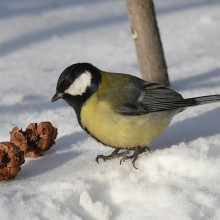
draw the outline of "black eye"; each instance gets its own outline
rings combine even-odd
[[[70,86],[70,82],[66,82],[65,85],[66,89],[67,88]]]

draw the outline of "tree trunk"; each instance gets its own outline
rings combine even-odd
[[[162,45],[158,28],[156,18],[154,7],[153,0],[126,0],[127,7],[132,31],[132,35],[135,42],[137,55],[142,78],[147,81],[159,83],[169,87],[169,81],[166,64],[163,51]]]

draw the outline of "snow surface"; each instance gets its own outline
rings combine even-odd
[[[39,158],[28,158],[15,179],[0,182],[0,219],[9,220],[15,219],[20,220],[57,219],[72,220],[79,219],[120,220],[167,219],[171,220],[206,219],[220,219],[220,103],[188,109],[175,117],[172,123],[161,136],[155,139],[149,147],[152,149],[150,154],[141,155],[136,164],[139,169],[135,170],[129,161],[124,162],[120,167],[118,159],[98,164],[94,160],[97,154],[109,154],[112,150],[101,145],[90,138],[79,127],[73,110],[62,101],[50,104],[50,99],[54,95],[57,79],[64,68],[73,63],[87,61],[104,70],[129,73],[139,76],[134,44],[132,39],[124,0],[22,0],[0,0],[0,114],[0,122],[1,126],[0,141],[9,141],[9,132],[15,126],[26,128],[30,122],[50,121],[58,128],[59,134],[55,146]],[[169,71],[172,87],[181,93],[184,97],[188,97],[220,93],[220,0],[155,0],[157,16]]]

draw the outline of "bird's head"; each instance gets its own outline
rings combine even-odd
[[[78,63],[70,66],[65,69],[61,74],[58,80],[56,88],[56,92],[51,101],[54,102],[62,98],[63,99],[67,101],[72,98],[77,97],[81,98],[83,97],[85,99],[89,97],[96,91],[101,78],[100,70],[91,64],[87,63]]]

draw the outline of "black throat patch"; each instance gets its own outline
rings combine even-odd
[[[98,87],[101,81],[101,75],[100,70],[93,66],[89,64],[84,64],[85,66],[85,70],[91,73],[92,78],[91,80],[91,84],[82,95],[72,96],[68,94],[64,94],[64,95],[63,99],[74,109],[79,123],[82,128],[80,115],[81,114],[81,110],[83,106],[86,102],[98,89]]]

